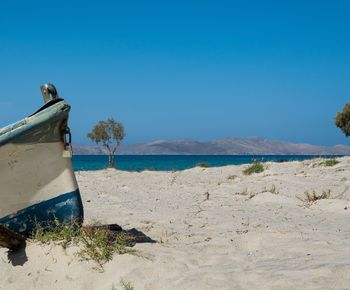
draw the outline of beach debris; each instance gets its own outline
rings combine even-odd
[[[4,225],[0,225],[0,246],[3,247],[7,248],[13,251],[15,251],[25,246],[26,242],[26,238],[23,236],[15,232],[10,230],[6,227]]]
[[[49,83],[40,86],[45,104],[34,113],[22,120],[0,129],[0,165],[1,171],[0,180],[1,188],[0,221],[3,233],[16,238],[11,232],[15,232],[26,237],[30,236],[36,223],[45,223],[55,220],[69,222],[75,220],[83,223],[83,207],[79,190],[72,165],[71,131],[68,126],[68,120],[70,109],[70,105],[60,98],[54,85]],[[11,245],[4,237],[4,245]]]

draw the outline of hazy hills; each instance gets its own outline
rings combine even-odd
[[[260,138],[239,138],[234,137],[204,142],[189,140],[183,140],[171,141],[161,140],[147,143],[130,145],[123,145],[117,153],[125,155],[145,155],[149,154],[188,155],[269,155],[267,154],[278,155],[350,155],[350,146],[341,145],[331,146],[317,146],[306,144],[298,144]],[[73,145],[74,154],[89,155],[94,155],[107,154],[107,152],[103,147],[91,145]]]

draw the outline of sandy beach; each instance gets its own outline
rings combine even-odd
[[[323,164],[324,160],[318,159],[299,162],[266,163],[264,172],[247,176],[241,173],[248,165],[207,168],[198,167],[184,171],[166,172],[145,171],[141,172],[127,172],[115,170],[106,170],[76,173],[83,200],[85,212],[85,223],[117,223],[125,229],[135,228],[157,242],[153,243],[139,243],[134,247],[141,255],[115,255],[112,261],[105,264],[102,272],[94,262],[82,260],[75,255],[76,247],[65,249],[56,244],[44,245],[28,241],[25,251],[10,254],[6,249],[0,249],[0,289],[124,289],[120,281],[130,282],[137,289],[350,289],[350,228],[349,224],[350,208],[350,157],[337,158],[341,163],[328,167]],[[306,201],[306,191],[319,197],[324,193],[325,198],[312,202]]]

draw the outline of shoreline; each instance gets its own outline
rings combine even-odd
[[[317,155],[268,155],[264,156],[260,155],[116,155],[116,165],[119,170],[134,172],[140,172],[145,170],[156,171],[176,171],[194,168],[201,164],[205,164],[210,168],[221,167],[223,166],[251,164],[255,161],[262,162],[271,162],[280,163],[285,162],[311,160],[319,158],[328,159],[347,157],[342,155],[325,155],[321,156]],[[91,171],[107,169],[107,160],[108,156],[104,155],[81,155],[73,157],[73,166],[76,172],[79,171]]]

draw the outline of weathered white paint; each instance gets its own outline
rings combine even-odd
[[[0,217],[2,217],[39,202],[47,200],[68,192],[75,191],[78,187],[72,167],[71,158],[64,157],[64,145],[60,142],[55,143],[17,144],[6,144],[0,148]]]

